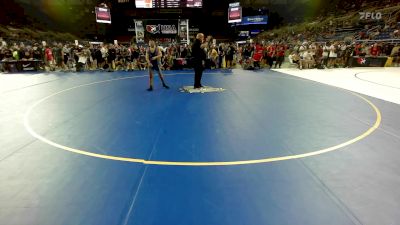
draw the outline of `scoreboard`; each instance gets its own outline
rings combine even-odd
[[[192,8],[201,8],[202,6],[202,0],[188,0],[186,1],[187,3],[187,7]]]
[[[96,17],[96,22],[99,23],[106,23],[111,24],[111,15],[110,10],[109,8],[101,7],[95,7]]]
[[[136,8],[201,8],[202,6],[202,0],[137,0],[135,1],[136,5]]]
[[[228,23],[237,23],[242,21],[242,9],[240,5],[240,2],[234,2],[236,3],[231,3],[229,4],[228,13]]]

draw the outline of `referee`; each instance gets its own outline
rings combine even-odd
[[[206,49],[208,46],[208,41],[210,41],[212,37],[210,36],[207,37],[207,40],[204,44],[204,34],[202,33],[198,33],[194,42],[192,49],[193,64],[195,72],[194,83],[194,89],[203,87],[201,83],[202,74],[204,69],[206,57]]]

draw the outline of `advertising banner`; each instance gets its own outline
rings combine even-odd
[[[240,31],[239,33],[239,37],[249,37],[250,35],[249,36],[249,31]]]
[[[144,43],[144,32],[143,21],[141,20],[137,20],[133,21],[135,22],[135,28],[136,38],[136,42],[137,44]]]
[[[198,32],[199,34],[200,30],[200,29],[195,27],[191,27],[193,28],[189,28],[189,36],[196,36]]]
[[[153,38],[164,37],[176,37],[178,34],[178,20],[146,20],[142,22],[145,28],[146,36],[149,36]]]
[[[351,65],[354,67],[384,67],[388,58],[389,57],[352,57],[351,61],[352,59]]]
[[[254,36],[259,34],[260,32],[261,34],[261,30],[251,30],[250,32],[250,36]]]
[[[189,21],[188,19],[184,19],[179,21],[179,37],[180,43],[187,44],[189,44]]]
[[[19,68],[23,70],[21,71],[37,71],[39,67],[39,63],[41,62],[35,60],[33,61],[19,61],[20,66]]]
[[[156,19],[151,19],[147,20],[134,20],[135,25],[134,30],[136,34],[136,43],[141,44],[139,43],[144,43],[150,39],[154,39],[160,41],[161,39],[165,40],[170,39],[168,40],[173,40],[176,42],[187,43],[188,37],[188,31],[189,21],[185,19],[181,20],[174,19],[176,20]]]
[[[243,17],[241,22],[240,25],[260,25],[265,24],[265,26],[268,22],[268,16],[250,16],[248,17]]]

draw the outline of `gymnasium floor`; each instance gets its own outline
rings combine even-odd
[[[389,225],[400,224],[400,68],[373,69],[303,70],[292,69],[253,71],[234,70],[208,71],[203,75],[203,85],[225,88],[225,92],[192,94],[180,92],[179,87],[193,84],[193,71],[165,71],[170,90],[162,89],[156,76],[154,92],[146,92],[148,79],[146,71],[108,73],[104,72],[15,74],[0,74],[0,225],[243,225],[353,225]]]

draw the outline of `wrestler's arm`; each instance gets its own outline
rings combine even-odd
[[[158,48],[158,55],[154,57],[153,56],[153,60],[160,59],[162,58],[162,51],[160,47],[156,47]]]
[[[148,51],[146,51],[146,59],[147,65],[151,66],[151,63],[150,63]]]

